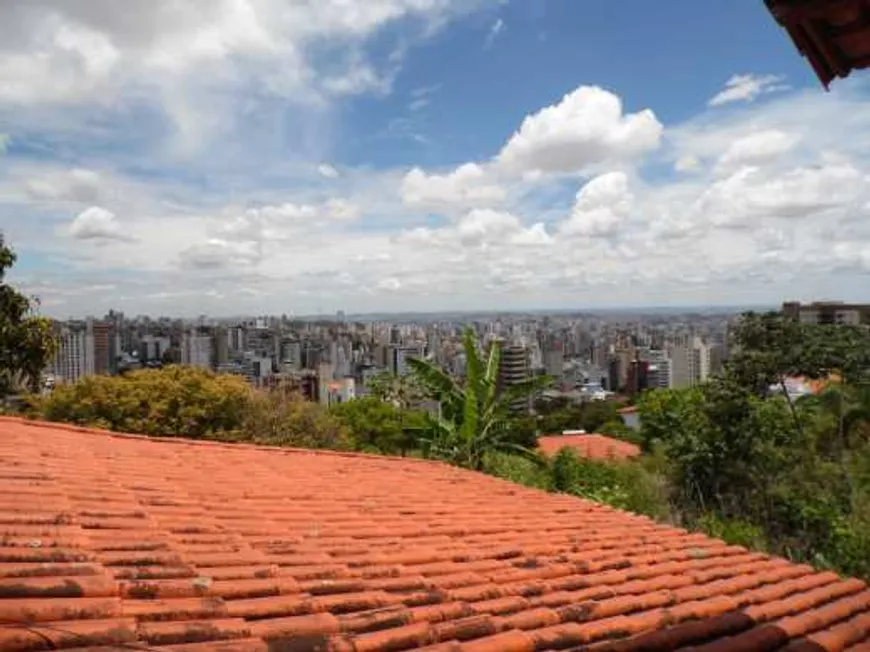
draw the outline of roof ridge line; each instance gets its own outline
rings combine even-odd
[[[227,442],[209,439],[197,439],[180,436],[173,437],[162,435],[155,436],[143,434],[118,432],[105,429],[82,426],[68,423],[22,417],[0,415],[0,423],[11,423],[84,434],[114,438],[153,441],[165,443],[231,449],[242,448],[267,452],[277,452],[381,460],[406,463],[410,462],[441,466],[451,466],[442,461],[413,457],[406,457],[349,451],[339,451],[327,449],[317,449],[259,444],[248,442]]]

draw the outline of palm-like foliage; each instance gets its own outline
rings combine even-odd
[[[409,362],[414,374],[433,399],[441,404],[441,414],[437,417],[429,416],[427,432],[424,437],[429,455],[475,470],[482,470],[485,455],[490,452],[508,452],[531,455],[531,451],[516,443],[512,426],[516,420],[510,407],[550,384],[550,378],[534,378],[499,391],[498,382],[502,353],[500,344],[494,341],[486,358],[482,357],[474,332],[469,327],[464,334],[463,344],[467,362],[467,377],[464,383],[458,381],[434,363],[412,358]]]

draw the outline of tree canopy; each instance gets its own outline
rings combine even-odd
[[[17,260],[15,252],[5,243],[4,236],[0,232],[0,396],[22,391],[37,391],[40,387],[43,373],[57,350],[50,320],[33,314],[38,301],[29,298],[6,282],[6,276]]]
[[[330,408],[330,414],[347,427],[352,437],[354,446],[358,451],[398,455],[405,455],[418,447],[420,435],[425,419],[424,415],[420,412],[402,409],[393,404],[374,397],[362,397]]]
[[[640,401],[641,439],[646,451],[660,450],[667,459],[674,503],[688,522],[708,525],[712,532],[742,531],[741,537],[757,540],[761,534],[773,552],[867,576],[870,572],[870,442],[867,438],[870,401],[866,380],[870,350],[870,334],[862,327],[804,324],[774,313],[764,315],[746,314],[733,332],[734,353],[721,374],[700,387],[682,390],[658,390],[646,393]],[[788,392],[787,379],[797,376],[828,381],[827,389],[818,395],[795,398]]]

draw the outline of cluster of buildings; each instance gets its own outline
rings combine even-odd
[[[182,364],[243,376],[258,387],[290,386],[311,400],[326,403],[342,402],[367,394],[373,378],[386,373],[402,376],[409,372],[409,358],[431,359],[455,376],[464,376],[467,363],[462,345],[462,332],[469,323],[477,332],[485,348],[498,340],[503,351],[499,382],[505,388],[544,373],[556,379],[555,392],[583,399],[602,399],[616,392],[635,393],[649,387],[680,387],[703,381],[721,361],[728,316],[691,318],[623,317],[584,315],[515,315],[428,319],[398,323],[383,321],[350,321],[339,313],[334,319],[306,321],[277,316],[235,320],[201,319],[191,321],[143,317],[130,318],[112,311],[103,318],[56,323],[60,347],[48,374],[53,382],[73,382],[87,375],[118,374],[132,369]]]
[[[52,382],[73,382],[87,375],[115,375],[132,369],[181,364],[242,376],[258,387],[288,386],[313,401],[332,404],[368,394],[372,379],[383,374],[407,375],[411,358],[430,359],[455,376],[464,376],[467,363],[462,345],[462,331],[471,324],[485,348],[497,340],[502,346],[501,387],[508,387],[543,373],[555,379],[555,386],[550,393],[580,400],[602,400],[614,394],[634,395],[652,388],[684,388],[701,384],[721,369],[729,354],[729,330],[738,313],[521,315],[437,316],[399,322],[350,320],[341,312],[334,319],[302,320],[279,316],[232,320],[200,318],[196,321],[145,317],[128,318],[121,313],[111,312],[103,318],[56,323],[60,348],[48,374]],[[783,304],[784,313],[808,323],[870,324],[870,307],[837,303]]]

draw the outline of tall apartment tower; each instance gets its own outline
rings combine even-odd
[[[213,338],[206,335],[202,335],[195,333],[183,334],[181,342],[181,364],[210,369],[214,367],[214,351]]]
[[[227,329],[222,326],[217,326],[214,331],[214,362],[215,366],[220,365],[226,365],[229,361],[229,334]]]
[[[87,327],[87,336],[89,344],[93,347],[93,367],[92,374],[97,375],[110,375],[117,372],[117,355],[113,325],[107,322],[101,321],[88,320]]]
[[[499,385],[502,390],[509,388],[529,379],[531,375],[530,356],[527,347],[515,344],[506,344],[502,342],[502,354],[499,372]],[[527,401],[519,401],[511,407],[518,411],[528,411],[531,407],[531,400]]]
[[[89,364],[89,354],[85,328],[64,326],[58,335],[58,347],[53,364],[53,372],[61,382],[75,382],[86,375],[88,368],[94,366]]]
[[[686,344],[673,347],[670,351],[672,387],[677,388],[693,387],[708,380],[711,370],[711,348],[697,337],[692,339]]]

